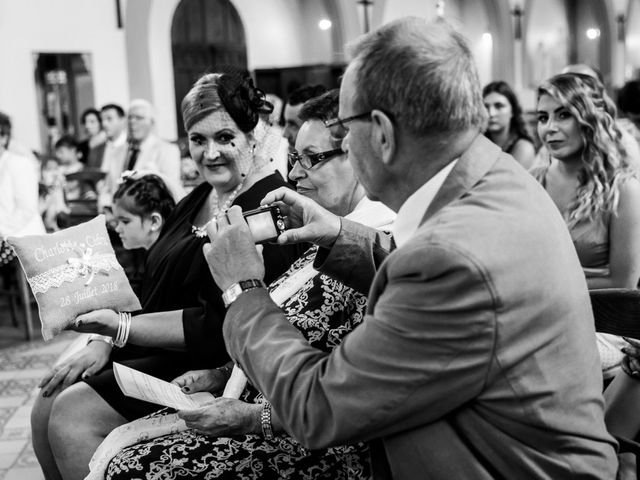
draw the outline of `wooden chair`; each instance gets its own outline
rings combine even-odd
[[[59,219],[59,225],[63,228],[74,226],[92,219],[99,213],[98,209],[97,192],[98,190],[97,185],[100,180],[104,179],[106,173],[96,169],[85,168],[85,169],[69,174],[65,176],[67,182],[78,182],[84,198],[72,199],[65,198],[65,202],[69,208],[70,212],[65,219]]]
[[[594,317],[596,331],[621,336],[640,339],[640,291],[633,289],[601,289],[589,291]],[[633,453],[636,458],[636,474],[640,479],[640,444],[633,440],[616,436],[619,446],[619,453]]]

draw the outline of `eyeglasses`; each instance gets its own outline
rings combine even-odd
[[[330,128],[338,126],[348,132],[349,128],[347,124],[355,120],[363,119],[368,116],[367,120],[370,120],[370,116],[372,111],[369,111],[364,113],[348,117],[342,119],[338,117],[334,119],[328,120],[324,122],[326,128]]]
[[[342,149],[339,148],[323,152],[315,153],[305,153],[301,154],[296,151],[288,154],[288,158],[290,166],[293,167],[296,162],[300,162],[300,165],[305,169],[310,169],[314,166],[333,157],[345,153]]]

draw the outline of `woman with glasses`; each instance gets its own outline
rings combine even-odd
[[[177,412],[189,429],[130,446],[120,451],[108,465],[107,479],[194,478],[217,478],[366,479],[370,477],[368,449],[362,444],[312,451],[308,451],[283,431],[268,402],[253,386],[247,386],[239,399],[217,398],[214,403],[196,410]],[[305,103],[299,115],[304,121],[296,140],[296,151],[289,157],[294,166],[290,176],[298,182],[299,193],[314,199],[332,212],[378,228],[387,227],[396,215],[380,203],[368,201],[344,153],[338,148],[342,138],[332,137],[332,131],[325,127],[324,121],[334,117],[338,109],[338,91],[334,90]],[[283,297],[281,305],[291,323],[299,329],[303,338],[320,350],[329,351],[338,345],[344,337],[362,321],[365,311],[366,297],[341,283],[314,270],[312,265],[318,247],[313,247],[301,256],[291,268],[269,287],[273,298]],[[173,380],[185,392],[220,391],[229,377],[228,368],[187,373]],[[101,478],[101,472],[96,471],[91,478]]]
[[[296,183],[296,191],[315,201],[337,215],[344,216],[355,209],[358,204],[365,196],[364,189],[357,180],[354,172],[346,156],[341,148],[342,139],[346,129],[343,127],[339,129],[331,126],[330,121],[325,122],[317,118],[307,118],[303,110],[300,115],[304,123],[300,131],[304,128],[302,141],[296,141],[296,150],[288,155],[291,168],[289,178]],[[314,141],[307,141],[310,137]],[[332,94],[337,94],[334,90]]]

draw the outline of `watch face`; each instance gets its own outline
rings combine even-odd
[[[236,300],[239,295],[245,291],[250,290],[257,288],[264,287],[264,283],[259,280],[252,279],[248,280],[242,281],[238,283],[234,283],[223,292],[222,297],[226,307],[227,307]]]
[[[237,283],[233,283],[230,287],[226,289],[222,296],[223,296],[223,300],[226,306],[230,305],[242,292],[242,287]]]

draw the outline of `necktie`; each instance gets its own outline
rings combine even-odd
[[[124,170],[133,170],[139,154],[140,150],[139,145],[134,143],[130,143],[129,146],[129,155],[128,159],[127,168]]]

